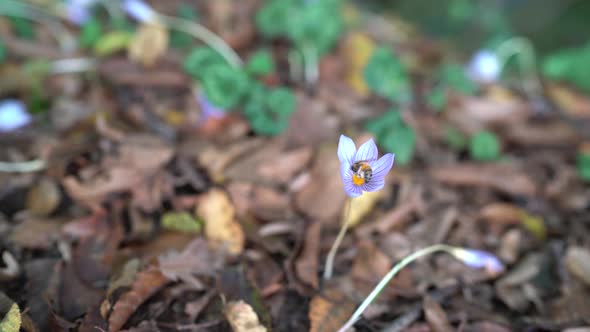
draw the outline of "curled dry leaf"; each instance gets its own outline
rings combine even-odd
[[[58,207],[61,200],[61,193],[58,184],[52,178],[43,178],[32,186],[29,192],[28,192],[26,204],[28,210],[33,214],[37,216],[48,216]]]
[[[386,189],[372,192],[366,192],[362,195],[349,202],[348,204],[351,204],[348,215],[347,217],[347,212],[343,213],[342,218],[348,218],[348,223],[349,221],[351,227],[355,226],[363,220],[363,218],[369,214],[377,203],[384,195],[386,193]],[[347,220],[342,220],[343,224]],[[346,205],[343,209],[347,209]]]
[[[496,165],[460,164],[462,165],[438,166],[430,170],[430,173],[436,180],[449,185],[462,186],[474,186],[491,188],[512,195],[518,195],[533,196],[537,191],[537,187],[534,181],[524,172],[515,168],[511,165]]]
[[[480,212],[480,217],[485,220],[492,223],[507,224],[516,224],[520,221],[522,214],[522,209],[512,204],[506,203],[492,203],[483,207]]]
[[[353,32],[346,37],[343,43],[343,54],[347,63],[347,72],[346,76],[347,82],[358,94],[364,97],[368,96],[370,91],[363,78],[364,69],[370,58],[375,47],[374,41],[364,34],[357,32]]]
[[[234,332],[266,332],[267,330],[260,322],[256,313],[249,304],[241,300],[238,301],[230,302],[225,307],[224,313]]]
[[[213,189],[205,194],[196,208],[196,214],[205,221],[205,235],[217,245],[227,248],[228,252],[235,255],[240,254],[243,250],[245,243],[245,236],[241,226],[237,221],[235,217],[235,209],[228,196],[225,192],[220,189]]]
[[[317,295],[312,298],[309,308],[310,332],[329,332],[338,331],[341,326],[346,322],[355,309],[355,304],[347,299],[336,289],[328,289],[324,295]]]
[[[151,269],[145,271],[139,272],[129,291],[123,294],[114,305],[108,320],[109,325],[108,332],[117,332],[122,328],[132,314],[136,311],[138,307],[158,291],[163,286],[169,281],[158,269]]]
[[[19,332],[21,325],[21,315],[20,310],[17,304],[13,303],[10,309],[3,318],[0,322],[0,331],[5,332]]]
[[[30,249],[39,249],[46,250],[50,249],[54,242],[54,241],[58,239],[60,234],[61,224],[55,220],[45,219],[30,218],[17,225],[13,228],[9,238],[12,242],[23,248]]]
[[[160,57],[166,52],[168,44],[168,32],[162,24],[156,21],[143,24],[139,27],[134,37],[128,47],[128,53],[130,59],[147,67],[153,66]]]

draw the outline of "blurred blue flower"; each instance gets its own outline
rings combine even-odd
[[[27,112],[25,104],[21,101],[13,99],[8,99],[0,102],[0,132],[9,132],[17,129],[26,125],[30,123],[32,119],[31,115]]]
[[[69,21],[74,24],[78,25],[82,25],[88,21],[92,16],[91,12],[91,8],[98,0],[66,0],[64,5],[65,5],[66,16]]]
[[[138,21],[143,23],[147,22],[154,21],[157,15],[156,11],[142,0],[124,0],[122,3],[122,7],[125,12],[134,19]]]
[[[363,191],[372,192],[379,190],[384,187],[384,180],[385,176],[393,166],[394,156],[391,152],[378,159],[378,150],[373,138],[361,145],[358,151],[352,139],[342,134],[340,137],[337,153],[340,161],[340,174],[344,184],[344,189],[347,195],[351,197],[357,197],[361,195]]]
[[[484,268],[492,274],[496,274],[500,273],[504,270],[504,266],[500,260],[494,255],[488,252],[474,249],[454,248],[452,251],[453,256],[460,260],[465,264],[473,268]]]
[[[204,93],[198,92],[196,98],[198,103],[201,109],[201,116],[199,122],[203,123],[210,118],[221,118],[225,116],[225,110],[212,104],[206,97]]]
[[[501,73],[501,62],[497,55],[493,51],[482,49],[474,54],[467,68],[467,74],[473,81],[481,83],[492,83],[498,80]]]

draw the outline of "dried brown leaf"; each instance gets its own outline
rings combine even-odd
[[[321,223],[316,222],[307,227],[304,246],[301,254],[295,264],[296,271],[300,279],[315,289],[319,289],[319,280],[318,276],[319,266],[319,260],[321,237],[320,239],[321,231]]]
[[[588,285],[590,285],[590,252],[587,248],[579,247],[570,247],[567,251],[565,258],[565,263],[569,271],[575,276],[582,281]]]
[[[33,214],[41,217],[50,215],[58,206],[61,200],[61,193],[58,185],[55,180],[48,178],[43,178],[32,186],[27,196],[27,200],[26,205],[28,210]]]
[[[230,302],[226,305],[224,312],[226,317],[232,328],[234,332],[266,332],[267,330],[260,322],[257,315],[250,305],[243,301],[239,300],[240,301]]]
[[[493,223],[506,224],[518,224],[522,217],[522,209],[512,204],[506,203],[490,203],[482,208],[480,212],[480,217],[485,220]]]
[[[216,271],[222,267],[223,259],[221,253],[212,251],[205,240],[201,238],[197,238],[190,243],[186,247],[181,253],[175,252],[171,252],[161,255],[158,260],[160,270],[169,280],[174,281],[182,280],[186,283],[191,285],[197,289],[202,289],[205,287],[194,275],[214,275]]]
[[[130,42],[128,50],[130,59],[147,67],[153,66],[160,57],[166,52],[168,44],[168,33],[165,27],[160,22],[151,22],[140,25],[132,41]]]
[[[169,281],[158,269],[150,269],[138,273],[134,282],[130,290],[122,295],[114,305],[108,320],[109,324],[108,332],[117,332],[122,328],[132,314],[136,311],[138,307],[153,295]]]
[[[355,309],[355,304],[344,297],[336,290],[330,289],[327,290],[325,295],[317,295],[312,298],[309,309],[310,328],[310,332],[329,332],[338,331],[341,326],[346,322]]]
[[[240,224],[236,220],[234,207],[226,193],[219,189],[213,189],[204,195],[196,209],[196,214],[204,220],[205,226],[205,236],[216,244],[226,248],[232,254],[238,254],[242,252],[245,244],[245,235]]]

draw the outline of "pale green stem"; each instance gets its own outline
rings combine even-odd
[[[301,61],[302,56],[297,51],[293,50],[291,50],[288,54],[289,70],[290,78],[294,81],[298,81],[301,77],[302,70]]]
[[[514,37],[505,41],[495,50],[500,60],[500,70],[502,71],[509,59],[514,56],[518,56],[519,63],[519,67],[521,74],[525,91],[530,96],[538,94],[542,91],[542,86],[536,71],[536,61],[533,47],[529,40],[523,37]]]
[[[45,161],[39,159],[25,162],[0,162],[0,172],[13,173],[27,173],[39,171],[45,169],[46,165]]]
[[[302,48],[302,53],[304,65],[304,77],[305,83],[310,86],[314,86],[317,82],[319,77],[318,58],[316,50],[313,46],[305,45]]]
[[[203,26],[189,20],[181,18],[159,14],[157,16],[167,27],[187,33],[202,41],[221,54],[230,65],[237,68],[242,65],[242,61],[235,51],[221,38]]]
[[[51,74],[64,74],[69,73],[84,72],[94,70],[96,67],[97,63],[96,59],[92,58],[71,58],[67,59],[56,60],[51,63],[51,68],[50,70]]]
[[[393,267],[380,281],[366,298],[359,306],[349,319],[337,332],[344,332],[351,328],[361,316],[366,309],[377,297],[385,287],[398,272],[413,261],[421,257],[437,252],[446,252],[453,255],[457,248],[443,244],[437,244],[419,250],[411,254],[403,259],[395,265]]]
[[[24,3],[11,0],[0,0],[0,15],[12,16],[15,17],[22,18],[46,25],[50,29],[53,36],[59,44],[62,50],[68,53],[75,51],[77,43],[75,38],[68,31],[63,24],[53,18],[53,15],[39,7]]]
[[[334,259],[338,249],[343,239],[350,224],[349,220],[352,201],[352,199],[348,199],[346,204],[347,204],[345,215],[343,216],[344,220],[342,224],[339,232],[336,239],[331,248],[327,256],[325,266],[324,272],[323,276],[324,280],[329,280],[332,276]]]

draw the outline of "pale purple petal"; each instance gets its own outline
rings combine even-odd
[[[27,112],[25,104],[21,100],[8,99],[0,102],[0,132],[7,132],[15,130],[28,124],[32,121],[31,115]]]
[[[341,135],[339,141],[338,148],[337,152],[340,163],[347,163],[349,166],[353,164],[353,159],[356,152],[356,147],[352,139],[344,135]]]
[[[474,54],[467,68],[467,73],[470,78],[474,81],[482,83],[491,83],[497,81],[500,75],[501,71],[501,65],[499,57],[492,51],[483,49]]]
[[[504,266],[500,260],[495,256],[488,252],[479,250],[471,249],[456,248],[454,256],[459,259],[465,264],[471,267],[476,268],[486,268],[489,272],[499,273],[504,270]]]
[[[373,139],[370,139],[370,140],[361,145],[356,153],[355,157],[354,158],[354,162],[361,161],[365,161],[376,160],[378,156],[378,150],[376,145]]]
[[[226,114],[224,109],[216,106],[211,103],[206,97],[203,93],[197,93],[197,100],[202,111],[200,121],[203,122],[210,118],[214,118],[216,119],[223,118]]]
[[[377,191],[383,188],[385,183],[384,179],[379,179],[375,180],[373,177],[369,182],[362,185],[362,190],[368,192],[372,192]]]
[[[349,196],[353,198],[362,195],[362,188],[353,184],[352,179],[352,171],[349,163],[345,162],[340,165],[340,173],[343,183],[345,192]]]
[[[66,0],[64,4],[67,18],[69,22],[78,25],[82,25],[90,19],[91,15],[90,9],[94,4],[97,0]]]
[[[393,165],[394,161],[394,154],[389,153],[384,155],[376,161],[375,161],[370,164],[373,172],[372,180],[378,180],[383,179],[388,172],[389,172]]]
[[[153,21],[156,17],[156,12],[147,4],[143,1],[139,0],[124,0],[122,4],[123,10],[130,16],[136,20],[143,23]]]

